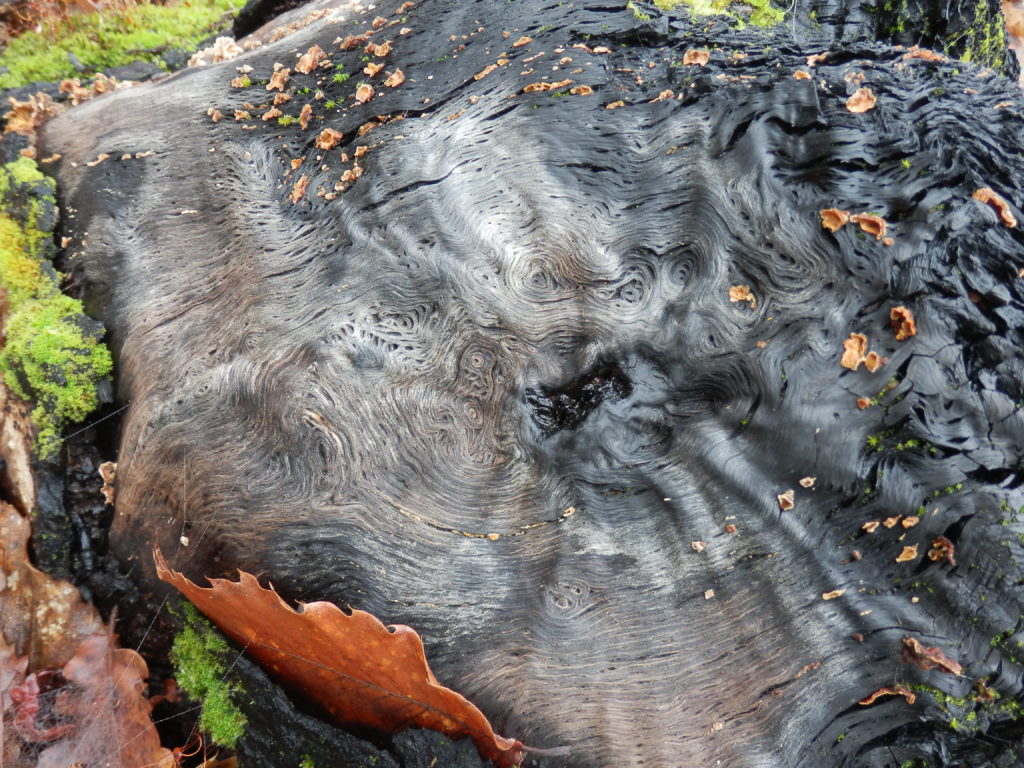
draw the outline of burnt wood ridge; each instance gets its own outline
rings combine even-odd
[[[71,269],[87,288],[87,306],[111,329],[124,421],[112,546],[137,579],[159,594],[148,558],[155,545],[192,580],[249,570],[291,599],[329,599],[417,629],[438,679],[476,703],[499,732],[539,747],[569,746],[571,756],[531,761],[588,768],[726,766],[1013,765],[1020,757],[1024,609],[1022,247],[1020,228],[1005,223],[1024,204],[1021,96],[1003,45],[977,48],[981,26],[999,18],[998,3],[898,3],[921,16],[913,32],[886,4],[801,3],[769,30],[731,19],[615,2],[398,1],[374,10],[340,9],[242,57],[87,102],[46,125],[43,153],[55,152]],[[903,658],[908,637],[962,665],[961,675]],[[884,363],[874,372],[839,365],[852,332]],[[917,334],[897,341],[893,308],[913,313]],[[832,232],[822,226],[821,210],[864,214]],[[971,197],[991,187],[1006,208]],[[279,759],[252,747],[261,766]]]

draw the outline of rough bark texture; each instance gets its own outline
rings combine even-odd
[[[1022,620],[1022,321],[1021,236],[971,193],[992,186],[1018,215],[1024,202],[1020,89],[958,61],[932,63],[836,29],[837,41],[813,68],[805,58],[826,49],[785,24],[768,31],[683,15],[639,19],[620,2],[426,2],[394,16],[390,7],[312,25],[236,60],[86,103],[47,126],[44,150],[64,153],[57,170],[78,270],[119,355],[119,397],[130,404],[121,445],[115,547],[147,579],[152,545],[193,578],[249,569],[292,598],[333,600],[418,629],[438,679],[478,704],[501,732],[538,747],[571,746],[570,766],[766,766],[1013,765],[1019,760]],[[310,128],[264,120],[274,62],[292,69],[285,115],[312,106]],[[389,21],[368,42],[393,41],[378,78],[362,75],[364,47],[340,53],[336,38],[369,31],[378,12]],[[964,664],[963,678],[902,663],[902,637],[911,636]],[[822,227],[818,211],[832,207],[886,218],[891,246],[849,224],[833,234]],[[887,363],[876,374],[840,367],[843,340],[858,331]],[[351,79],[295,74],[296,58],[316,42]],[[898,304],[914,311],[919,333],[896,342],[889,313]],[[926,557],[939,535],[955,545],[955,565]],[[856,703],[896,681],[917,695]],[[866,86],[878,105],[857,115],[845,101]],[[361,175],[328,200],[362,145]],[[328,126],[344,136],[330,151],[313,143]],[[681,64],[689,49],[711,51],[707,66]],[[239,65],[252,65],[250,88],[230,86]],[[747,286],[756,303],[729,301],[732,286]],[[365,105],[353,98],[361,80],[377,91]],[[397,67],[406,77],[397,89],[380,84]],[[552,90],[523,92],[529,83],[566,81]],[[793,488],[794,507],[781,512],[778,496]],[[899,515],[895,526],[861,527]]]

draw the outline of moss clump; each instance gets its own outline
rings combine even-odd
[[[184,626],[173,641],[170,658],[176,669],[176,681],[190,696],[203,704],[199,725],[217,744],[233,749],[244,733],[247,721],[245,715],[232,703],[230,695],[232,688],[226,677],[226,660],[232,652],[223,636],[206,621],[191,604],[185,604],[183,612]]]
[[[0,288],[6,293],[7,313],[3,326],[4,340],[0,355],[0,370],[8,387],[24,399],[36,403],[31,416],[38,432],[34,449],[41,459],[51,459],[59,450],[64,425],[82,420],[98,405],[97,384],[113,370],[109,351],[100,343],[104,328],[84,314],[80,302],[61,293],[57,274],[48,260],[56,217],[53,180],[46,178],[31,159],[21,158],[0,168]]]
[[[40,32],[29,31],[10,41],[0,56],[0,65],[10,71],[0,76],[0,89],[12,88],[38,81],[52,81],[82,75],[70,63],[67,53],[72,53],[86,68],[85,75],[140,59],[164,66],[154,49],[179,48],[189,49],[219,29],[225,13],[233,13],[242,4],[237,0],[192,0],[164,5],[134,4],[124,9],[74,15],[68,20],[55,23],[52,29]]]
[[[772,27],[782,22],[785,17],[785,11],[774,7],[769,0],[748,0],[744,3],[750,10],[749,16],[745,21],[735,13],[732,9],[735,4],[730,0],[654,0],[654,5],[663,10],[671,10],[685,5],[689,7],[693,15],[723,15],[734,19],[741,29],[747,22],[759,27]]]

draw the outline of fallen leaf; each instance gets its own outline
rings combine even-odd
[[[521,47],[533,42],[532,38],[525,36],[521,36],[517,41],[512,44],[512,47],[515,48]]]
[[[804,70],[796,70],[793,75],[794,78],[800,80],[808,80],[812,78],[810,74]]]
[[[865,213],[861,213],[850,216],[850,221],[858,224],[863,232],[875,236],[876,240],[880,240],[886,235],[887,229],[887,223],[883,218],[876,215]]]
[[[590,86],[586,85],[582,85],[580,86],[576,86],[570,89],[570,94],[575,95],[591,95],[594,93],[594,89]]]
[[[397,69],[390,74],[384,82],[384,85],[388,87],[394,88],[404,83],[405,79],[404,73],[399,69]]]
[[[909,562],[914,560],[918,557],[917,545],[911,545],[909,546],[904,546],[900,554],[896,558],[896,562]]]
[[[307,103],[301,108],[299,119],[300,123],[300,127],[303,131],[307,129],[312,115],[312,106]]]
[[[325,150],[329,150],[335,147],[343,137],[343,133],[330,128],[325,128],[319,135],[315,142],[315,147]]]
[[[821,210],[819,213],[823,228],[829,229],[830,231],[835,232],[848,222],[850,218],[849,212],[834,208]]]
[[[777,496],[779,506],[782,511],[786,511],[792,509],[795,504],[794,500],[795,492],[792,488]]]
[[[730,301],[734,303],[744,301],[748,302],[751,309],[756,308],[756,298],[752,293],[748,285],[736,285],[730,287],[728,291],[729,295]]]
[[[372,86],[364,83],[358,86],[355,95],[355,100],[362,105],[372,99],[374,94],[374,90]]]
[[[962,668],[961,664],[950,658],[939,647],[925,647],[916,638],[905,636],[902,638],[903,648],[902,661],[916,666],[923,671],[938,669],[949,674],[962,675]]]
[[[929,559],[936,562],[944,560],[951,566],[956,566],[955,553],[955,546],[951,540],[944,536],[939,536],[931,541],[931,547],[928,553]]]
[[[276,89],[283,92],[290,75],[290,68],[280,68],[273,73],[266,87],[266,91],[271,91]]]
[[[1003,224],[1008,227],[1012,228],[1016,226],[1017,221],[1005,200],[990,187],[984,187],[977,190],[972,194],[972,198],[982,203],[992,206],[997,212]]]
[[[212,578],[210,588],[201,588],[179,573],[170,571],[160,552],[154,552],[158,577],[176,587],[230,637],[240,644],[285,687],[302,693],[303,698],[316,704],[342,725],[367,727],[393,733],[412,726],[438,730],[454,740],[470,735],[481,755],[506,768],[519,764],[524,754],[522,742],[497,736],[482,713],[462,696],[440,685],[427,665],[422,642],[414,630],[401,624],[387,627],[371,614],[353,608],[348,616],[334,604],[323,602],[304,604],[300,613],[288,605],[271,589],[262,588],[254,575],[239,571],[240,582]]]
[[[689,49],[684,53],[682,65],[694,65],[703,66],[708,63],[710,55],[710,51],[705,49]]]
[[[857,333],[851,333],[849,337],[843,342],[844,351],[840,363],[841,366],[855,371],[864,360],[867,352],[868,340],[863,334]]]
[[[832,600],[837,598],[841,596],[845,593],[846,589],[839,589],[828,592],[822,593],[822,599],[826,601]]]
[[[383,69],[384,65],[370,62],[363,69],[363,73],[370,77],[374,77]]]
[[[859,701],[860,706],[867,706],[872,704],[879,698],[886,696],[903,696],[910,705],[914,704],[916,700],[916,694],[907,688],[900,686],[887,687],[880,688],[869,696]]]
[[[872,109],[876,106],[877,98],[871,89],[867,87],[860,87],[846,101],[846,109],[853,113],[863,113]]]
[[[382,58],[390,54],[391,50],[391,41],[380,44],[369,43],[364,50],[372,56]]]
[[[902,341],[915,335],[917,331],[915,319],[911,310],[904,306],[893,307],[890,313],[890,317],[892,328],[896,335],[896,341]]]
[[[304,74],[308,74],[314,70],[327,55],[318,45],[314,44],[299,59],[295,66],[296,71]]]
[[[620,100],[608,104],[604,107],[608,110],[612,110],[621,107],[625,106],[624,101]]]

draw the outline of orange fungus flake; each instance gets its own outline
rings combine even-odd
[[[972,194],[972,198],[978,201],[992,206],[997,212],[1003,224],[1008,227],[1012,228],[1016,226],[1017,221],[1005,200],[992,189],[989,187],[984,187],[977,190]]]
[[[314,44],[308,51],[301,56],[295,67],[296,71],[305,74],[311,73],[321,61],[325,58],[326,54],[318,45]]]
[[[819,214],[821,218],[822,226],[830,231],[835,232],[848,222],[850,218],[849,212],[833,208],[820,210]]]
[[[910,562],[916,559],[918,555],[918,551],[917,544],[903,547],[902,551],[896,558],[896,562]]]
[[[316,147],[325,150],[329,150],[336,146],[343,136],[341,132],[326,127],[318,136],[315,143]]]
[[[850,216],[850,221],[858,224],[863,232],[875,236],[876,240],[880,240],[886,236],[887,230],[887,222],[879,216],[865,213]]]
[[[274,72],[269,82],[266,87],[267,91],[276,90],[283,91],[284,89],[290,74],[290,69],[286,68],[281,68]]]
[[[309,179],[308,175],[303,175],[293,186],[290,196],[291,202],[294,204],[299,202],[305,194]]]
[[[384,85],[391,88],[395,88],[404,83],[405,79],[404,73],[399,69],[397,69],[389,75],[385,81]]]
[[[683,65],[693,65],[704,66],[708,64],[710,53],[708,50],[700,49],[690,49],[685,52],[683,59]]]
[[[893,330],[895,332],[897,341],[903,341],[917,334],[917,330],[914,316],[911,310],[903,306],[898,306],[891,309],[890,318]]]
[[[372,86],[364,83],[357,88],[355,95],[355,100],[361,104],[365,103],[372,99],[374,94],[374,90]]]
[[[863,334],[857,333],[851,333],[849,337],[843,342],[844,351],[840,363],[841,366],[855,371],[864,360],[867,352],[868,340]]]
[[[863,113],[872,109],[876,106],[877,99],[871,88],[863,87],[858,89],[846,100],[846,107],[850,112],[857,113]]]
[[[916,694],[904,687],[900,686],[888,687],[889,686],[878,689],[869,696],[859,701],[860,706],[867,706],[872,704],[878,699],[885,696],[903,696],[906,700],[908,704],[914,704],[916,700]]]
[[[736,285],[729,288],[729,295],[730,301],[734,303],[739,302],[748,302],[751,309],[756,308],[756,299],[747,285]]]
[[[795,502],[794,500],[795,492],[792,488],[783,493],[777,495],[777,499],[779,506],[782,511],[793,509]]]

